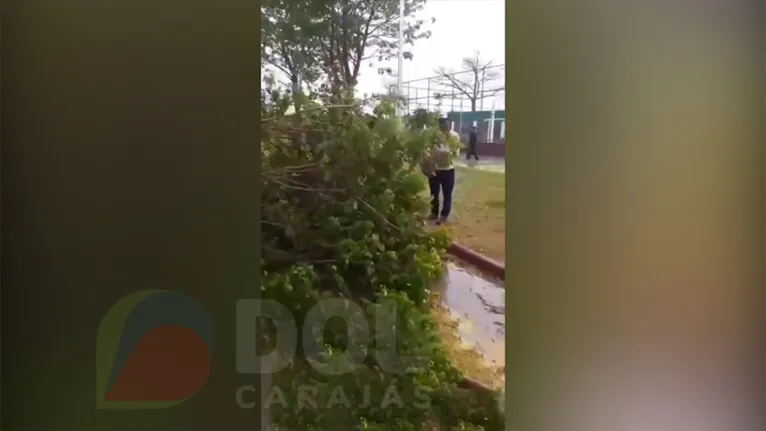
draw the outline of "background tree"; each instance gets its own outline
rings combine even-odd
[[[331,75],[331,80],[338,81],[347,88],[355,87],[363,64],[367,62],[372,67],[397,57],[399,50],[406,47],[399,47],[398,35],[399,23],[399,0],[329,0],[325,11],[329,25],[330,37],[319,41],[325,66]],[[425,20],[414,17],[423,8],[427,0],[405,0],[404,15],[405,24],[404,33],[405,45],[413,46],[416,40],[430,37],[431,32],[424,29]],[[404,53],[405,59],[412,59],[412,53],[408,51]],[[378,68],[378,73],[383,74],[391,69]]]
[[[316,84],[325,81],[352,91],[357,83],[364,64],[374,67],[397,57],[400,48],[398,39],[399,19],[399,0],[299,0],[291,2],[287,0],[266,0],[262,5],[261,56],[265,65],[270,65],[282,72],[295,90],[305,84]],[[425,21],[414,16],[424,8],[426,0],[405,0],[404,17],[405,21],[404,36],[405,45],[413,46],[417,39],[430,37],[430,31],[424,29]],[[378,67],[377,74],[391,74],[391,67]],[[407,59],[412,59],[412,53],[408,50],[402,54]],[[337,89],[329,92],[338,93]]]
[[[262,66],[270,66],[283,73],[290,86],[292,91],[296,93],[302,89],[305,84],[313,84],[321,78],[323,71],[318,42],[321,39],[329,36],[326,25],[321,20],[321,13],[325,6],[324,0],[301,1],[273,0],[263,0],[261,8],[261,56]]]
[[[480,52],[476,51],[473,56],[463,58],[461,63],[462,67],[461,71],[448,70],[442,66],[434,71],[439,76],[436,80],[439,84],[465,97],[469,100],[472,112],[476,110],[477,102],[486,98],[492,97],[504,90],[504,84],[500,86],[500,82],[504,78],[500,71],[492,61],[483,61],[480,56]],[[486,90],[485,85],[495,83],[494,88]]]
[[[440,118],[440,113],[437,111],[429,111],[423,108],[416,108],[408,117],[408,124],[412,129],[419,130],[423,129],[427,127],[436,127],[438,123],[438,119]]]

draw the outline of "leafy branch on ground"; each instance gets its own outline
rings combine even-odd
[[[328,399],[339,386],[350,400],[340,407],[296,410],[293,405],[272,410],[278,429],[315,429],[422,430],[438,421],[440,429],[468,429],[494,431],[504,429],[504,420],[494,393],[478,394],[460,388],[462,377],[446,357],[428,309],[429,286],[441,274],[449,239],[444,232],[427,232],[424,226],[429,207],[421,195],[427,184],[418,167],[437,131],[430,120],[424,125],[414,120],[407,125],[393,115],[393,105],[383,102],[374,107],[373,115],[364,114],[361,104],[349,98],[334,105],[323,105],[304,97],[300,113],[287,114],[293,98],[272,88],[262,102],[262,260],[263,274],[262,297],[288,305],[300,329],[306,312],[322,298],[344,298],[365,304],[370,323],[381,299],[393,300],[397,303],[396,342],[400,355],[429,357],[428,365],[401,376],[382,372],[374,363],[342,376],[321,375],[308,366],[301,351],[291,367],[275,376],[281,389],[296,388],[300,381],[317,389],[317,400]],[[322,333],[329,359],[345,351],[349,340],[345,324],[334,324],[332,319]],[[361,403],[365,391],[380,397],[394,386],[401,401],[382,409],[379,402]],[[431,401],[429,408],[414,408],[415,387],[426,392]],[[374,337],[367,349],[370,354],[385,347]]]

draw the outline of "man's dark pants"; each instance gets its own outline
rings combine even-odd
[[[477,145],[475,144],[469,144],[468,150],[467,153],[466,160],[470,160],[471,156],[473,155],[478,162],[479,158],[477,152]]]
[[[455,169],[450,169],[448,170],[437,170],[429,179],[429,184],[432,197],[431,206],[432,204],[431,215],[435,217],[440,215],[444,218],[448,217],[450,213],[452,204],[452,195],[455,183]],[[441,214],[439,211],[440,207],[439,196],[441,190],[443,197],[443,202],[441,208]]]

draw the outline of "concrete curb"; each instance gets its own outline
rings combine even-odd
[[[494,392],[494,390],[488,386],[482,383],[464,376],[462,383],[462,388],[472,391],[481,392],[487,393]]]
[[[465,261],[471,265],[477,267],[479,270],[499,279],[504,281],[505,277],[505,270],[504,263],[496,261],[482,254],[478,253],[459,244],[453,243],[448,250],[449,253],[460,259]]]

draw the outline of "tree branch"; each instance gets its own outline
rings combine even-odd
[[[476,99],[476,94],[471,88],[471,84],[463,82],[456,78],[453,73],[442,71],[441,72],[437,71],[439,78],[442,82],[442,84],[456,90],[472,100]]]
[[[480,96],[479,99],[485,99],[483,98],[491,97],[505,90],[505,89],[506,88],[503,87],[499,88],[489,90],[485,90]]]
[[[356,56],[354,59],[354,65],[353,76],[354,82],[358,77],[359,71],[362,63],[365,59],[364,57],[365,47],[367,45],[370,34],[370,27],[374,18],[377,13],[377,4],[374,2],[370,2],[370,13],[365,21],[363,30],[359,38],[355,47],[356,49]],[[380,50],[376,48],[374,53],[372,55],[376,54]]]

